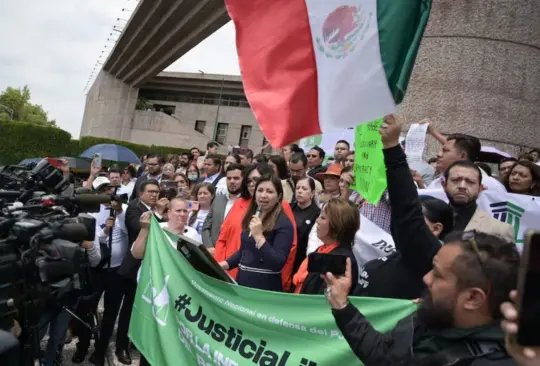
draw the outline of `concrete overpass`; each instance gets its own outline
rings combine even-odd
[[[110,55],[104,64],[103,70],[127,84],[138,87],[162,71],[210,35],[227,23],[230,19],[225,9],[223,0],[141,0],[130,18]]]
[[[409,122],[416,121],[429,116],[444,133],[459,131],[479,136],[486,143],[513,153],[519,152],[519,146],[534,146],[538,144],[538,118],[540,111],[540,11],[536,0],[434,0],[432,14],[409,87],[406,99],[399,110]],[[141,0],[88,94],[81,135],[90,134],[130,140],[130,114],[134,111],[139,87],[158,82],[163,85],[166,81],[156,75],[226,23],[229,19],[222,0]]]

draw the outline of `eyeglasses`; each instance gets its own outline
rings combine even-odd
[[[489,280],[488,273],[484,261],[482,260],[481,253],[478,247],[477,241],[475,239],[476,232],[474,231],[463,232],[462,240],[470,243],[474,253],[480,265],[482,271],[487,281],[487,287],[486,296],[489,297],[491,290],[491,283]]]

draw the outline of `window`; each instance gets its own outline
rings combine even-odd
[[[206,125],[206,121],[202,120],[196,120],[195,125],[195,130],[201,133],[204,133],[205,125]]]
[[[228,128],[228,124],[226,123],[218,123],[217,125],[216,134],[214,137],[214,141],[218,142],[219,144],[224,145],[227,137]]]
[[[269,143],[267,139],[264,137],[263,136],[262,149],[262,153],[267,154],[272,154],[272,147]]]
[[[241,129],[239,142],[239,146],[242,148],[248,148],[249,140],[251,133],[251,126],[242,125]]]

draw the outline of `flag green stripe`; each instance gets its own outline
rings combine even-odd
[[[394,100],[398,104],[403,100],[414,65],[422,37],[427,24],[433,0],[377,0],[377,15],[380,49],[382,62]]]

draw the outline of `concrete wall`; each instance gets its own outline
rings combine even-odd
[[[117,79],[105,71],[101,71],[87,94],[85,109],[81,129],[81,136],[93,136],[124,140],[129,141],[130,128],[133,120],[138,93],[138,89],[130,86]]]
[[[219,110],[218,123],[229,123],[225,145],[230,145],[234,146],[239,144],[241,129],[242,125],[248,125],[252,127],[248,147],[253,150],[256,155],[261,151],[264,136],[261,131],[251,109],[247,108],[236,107],[220,106]],[[187,128],[185,133],[190,133],[195,131],[195,126],[196,120],[201,120],[206,121],[204,133],[207,137],[207,141],[200,147],[205,148],[207,142],[213,139],[214,134],[217,105],[198,104],[151,100],[150,102],[157,104],[176,106],[175,117],[183,122],[181,124]]]
[[[435,0],[433,4],[433,9],[405,100],[400,109],[400,114],[409,122],[415,122],[427,117],[433,120],[443,133],[463,132],[477,136],[487,145],[494,146],[517,156],[524,146],[532,147],[539,146],[540,86],[540,9],[538,0]],[[431,153],[436,150],[434,142],[430,142],[428,149]]]
[[[137,110],[134,114],[133,122],[130,130],[129,141],[136,143],[148,145],[154,145],[189,148],[194,146],[204,149],[209,140],[208,137],[193,130],[191,126],[176,118],[170,116],[164,113],[158,112],[141,111]]]

